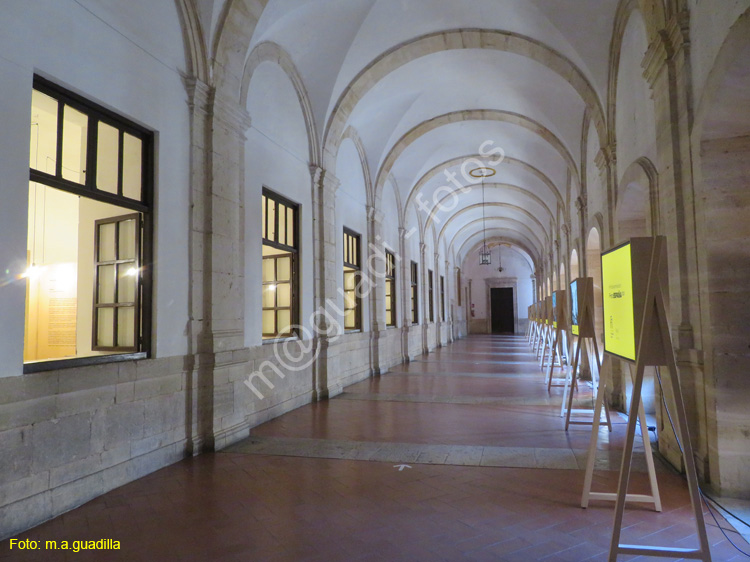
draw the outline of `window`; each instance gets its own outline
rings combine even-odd
[[[418,291],[418,267],[417,263],[412,261],[411,264],[411,314],[412,324],[419,324],[419,314]]]
[[[271,339],[295,336],[294,328],[297,324],[298,308],[298,206],[264,187],[262,194],[262,339]]]
[[[456,284],[457,302],[457,306],[462,306],[461,282],[461,270],[457,268],[456,271]]]
[[[344,230],[344,326],[345,330],[361,330],[361,295],[359,295],[358,287],[361,273],[360,235],[346,228]]]
[[[386,317],[386,326],[391,327],[396,326],[396,261],[393,253],[386,251],[385,293]]]
[[[444,276],[440,276],[440,317],[442,321],[446,321],[445,308],[445,281]]]
[[[429,322],[434,322],[434,278],[432,270],[428,270],[428,304],[429,318]]]
[[[150,343],[150,278],[153,135],[141,127],[39,77],[35,77],[31,99],[30,170],[26,284],[26,310],[24,348],[24,372],[44,371],[46,362],[68,360],[72,366],[101,361],[100,356],[120,354],[132,358],[147,357]]]

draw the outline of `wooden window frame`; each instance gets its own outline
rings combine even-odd
[[[395,327],[397,324],[397,302],[398,302],[396,290],[396,264],[395,255],[391,252],[386,250],[386,270],[385,275],[386,293],[386,299],[390,294],[390,308],[389,308],[386,300],[386,327]],[[389,318],[389,312],[390,314],[390,321]]]
[[[289,307],[263,307],[261,302],[262,313],[270,310],[274,311],[274,333],[263,333],[263,326],[261,320],[261,337],[264,342],[270,342],[280,339],[298,337],[299,313],[299,247],[300,205],[264,186],[261,201],[262,209],[261,244],[286,253],[262,256],[262,263],[266,260],[274,260],[274,281],[265,282],[261,279],[262,286],[273,284],[278,284],[277,263],[279,259],[289,257],[291,261],[290,266],[290,278],[289,282],[291,295]],[[291,244],[288,238],[288,231],[285,229],[282,243],[279,228],[279,205],[285,206],[285,226],[289,218],[290,211],[293,228]],[[283,333],[279,333],[278,311],[290,310],[290,317],[291,331]],[[269,215],[267,209],[271,200],[277,205],[274,214],[273,237],[268,237]]]
[[[434,313],[434,274],[432,270],[428,270],[428,302],[429,322],[433,324],[435,320]]]
[[[440,313],[441,321],[446,322],[445,307],[445,276],[441,275],[440,278],[440,288],[439,286],[440,294]]]
[[[412,260],[411,265],[411,315],[412,325],[419,325],[419,306],[418,283],[418,264]]]
[[[123,208],[138,214],[140,227],[138,231],[139,244],[136,248],[140,264],[139,281],[136,291],[139,296],[139,306],[136,312],[136,325],[140,331],[134,341],[137,345],[128,352],[119,352],[122,348],[105,348],[115,353],[104,355],[44,360],[23,364],[23,374],[146,358],[151,357],[152,321],[153,215],[154,201],[154,136],[152,132],[107,109],[44,78],[34,74],[32,89],[55,99],[58,103],[55,174],[51,174],[29,167],[29,181],[76,195]],[[65,105],[87,115],[86,152],[86,176],[83,184],[62,177],[64,111]],[[98,122],[102,122],[117,129],[119,141],[117,193],[111,193],[97,188]],[[141,198],[137,200],[122,195],[123,160],[123,138],[125,132],[141,140]],[[92,324],[92,342],[95,337],[94,328]],[[96,281],[93,286],[95,292],[97,288]]]
[[[361,235],[345,226],[343,232],[344,259],[343,264],[344,286],[344,294],[348,292],[346,288],[346,275],[351,274],[354,278],[354,326],[346,326],[346,312],[353,309],[346,307],[346,295],[344,299],[344,328],[345,332],[357,332],[362,330],[362,298],[357,287],[358,287],[361,281]]]

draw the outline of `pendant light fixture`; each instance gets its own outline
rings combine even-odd
[[[480,167],[472,170],[468,173],[475,178],[481,178],[482,194],[482,206],[483,240],[483,244],[479,253],[479,265],[491,265],[491,254],[488,244],[487,246],[486,231],[485,195],[484,188],[484,178],[494,176],[496,172],[494,169],[485,167]]]

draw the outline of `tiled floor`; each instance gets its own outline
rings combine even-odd
[[[344,395],[330,401],[306,406],[254,429],[251,438],[223,452],[188,459],[107,494],[75,510],[23,534],[20,538],[63,541],[109,538],[121,541],[122,551],[45,551],[9,556],[8,541],[0,543],[0,560],[95,561],[445,561],[474,560],[570,562],[607,560],[614,505],[596,501],[586,510],[579,507],[590,427],[576,426],[566,433],[559,415],[562,390],[555,387],[549,395],[538,367],[522,337],[487,337],[463,340],[383,376],[348,387]],[[698,546],[684,480],[659,463],[658,475],[664,510],[657,514],[646,506],[627,508],[623,542],[679,547]],[[594,489],[614,491],[625,426],[616,415],[613,433],[600,431]],[[714,562],[749,560],[732,549],[710,518],[706,518]],[[630,491],[647,491],[641,446]],[[590,393],[583,384],[576,403],[584,409],[591,402]],[[744,549],[750,548],[740,536],[732,535]],[[652,560],[621,555],[620,560]]]

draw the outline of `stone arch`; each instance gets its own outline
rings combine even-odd
[[[524,116],[510,112],[498,110],[462,110],[440,115],[419,124],[403,135],[394,145],[389,152],[380,168],[375,184],[375,197],[378,198],[386,177],[390,174],[393,166],[403,152],[415,141],[426,134],[440,127],[454,123],[470,121],[496,121],[515,124],[536,134],[555,149],[569,168],[578,173],[571,155],[561,141],[550,131],[538,123]]]
[[[503,221],[511,224],[523,226],[524,228],[528,229],[528,233],[524,233],[514,229],[512,232],[516,232],[519,236],[523,236],[530,244],[531,247],[536,248],[542,247],[542,242],[532,230],[524,223],[516,219],[509,217],[488,217],[484,222],[492,222]],[[451,243],[452,244],[458,236],[476,225],[482,224],[484,220],[480,218],[469,222],[461,227],[454,236]],[[535,255],[540,255],[541,253],[538,249]]]
[[[602,145],[606,144],[606,127],[602,108],[595,90],[583,73],[575,64],[555,50],[532,38],[511,32],[485,29],[454,29],[427,34],[397,46],[378,57],[359,73],[343,91],[334,107],[324,132],[324,156],[326,168],[331,168],[332,163],[329,158],[335,160],[341,136],[354,108],[369,90],[385,76],[411,61],[435,52],[457,49],[483,48],[516,54],[530,58],[546,66],[567,81],[591,110]]]
[[[211,51],[213,83],[220,95],[231,101],[239,102],[246,57],[255,29],[268,0],[227,0],[217,24]]]
[[[525,238],[514,230],[494,228],[489,231],[490,235],[491,241],[504,243],[521,248],[528,257],[529,264],[533,272],[536,265],[536,256],[534,252],[529,249],[529,243],[528,239],[524,242],[515,237],[517,236]],[[464,254],[464,249],[469,245],[469,249],[465,252],[465,256],[462,260],[462,262],[473,253],[477,253],[482,244],[482,241],[472,242],[473,235],[463,242],[456,253],[460,256]],[[498,233],[501,232],[512,234],[512,236],[499,236],[491,233]],[[454,243],[456,238],[454,237],[450,243],[450,247],[455,251]]]
[[[355,127],[349,126],[345,132],[343,139],[348,139],[352,141],[357,151],[359,158],[365,183],[365,187],[367,195],[367,204],[370,206],[374,206],[375,202],[373,194],[372,178],[366,153],[363,143]]]
[[[421,177],[410,191],[406,201],[406,206],[412,204],[413,200],[424,185],[440,172],[459,164],[465,161],[473,159],[482,160],[484,156],[477,154],[458,157],[439,164],[427,172]],[[545,174],[533,166],[521,160],[506,156],[498,166],[508,165],[522,168],[525,171],[533,175],[545,185],[555,197],[559,205],[563,205],[563,199],[560,192],[550,178]],[[549,210],[548,205],[543,205]]]
[[[746,468],[750,462],[747,439],[750,428],[747,419],[748,392],[746,374],[750,369],[750,330],[745,313],[750,296],[747,280],[750,273],[750,230],[747,219],[750,214],[750,112],[750,75],[747,71],[747,62],[750,58],[750,9],[732,25],[716,59],[700,103],[693,138],[693,159],[695,170],[695,198],[702,203],[696,207],[696,231],[701,244],[697,248],[700,285],[701,332],[704,354],[707,417],[705,427],[711,483],[726,496],[746,494],[750,486],[750,475]]]
[[[495,183],[485,183],[483,188],[498,188],[516,191],[525,195],[544,208],[548,213],[550,219],[552,220],[554,217],[550,209],[543,201],[530,191],[514,185]],[[451,192],[435,203],[427,218],[426,224],[430,224],[435,220],[435,216],[440,209],[447,200],[453,197],[457,197],[456,192]]]
[[[577,249],[574,248],[571,252],[570,257],[570,281],[574,280],[580,277],[580,271],[578,254]]]
[[[190,0],[176,0],[176,4],[180,15],[185,47],[186,62],[188,63],[187,74],[207,85],[210,79],[209,66],[207,52],[207,46],[205,42],[205,38],[198,14],[194,5]]]
[[[532,214],[525,209],[512,204],[500,202],[492,202],[484,204],[480,203],[468,206],[457,212],[448,219],[440,230],[438,240],[442,240],[443,237],[448,226],[462,215],[474,209],[480,209],[484,207],[495,207],[511,209],[515,211],[518,211],[537,225],[542,233],[544,233],[545,240],[549,239],[547,234],[544,230],[542,223]],[[489,220],[493,218],[506,218],[504,217],[487,217],[486,220]]]
[[[587,236],[585,249],[587,268],[586,276],[591,277],[594,282],[594,303],[595,331],[600,352],[603,348],[603,333],[604,329],[603,316],[602,285],[602,277],[600,256],[602,249],[602,239],[600,227],[595,226],[590,229]]]
[[[257,45],[248,56],[245,62],[242,78],[239,103],[244,108],[246,104],[250,85],[255,70],[264,62],[270,62],[279,66],[287,76],[295,89],[301,108],[307,132],[309,152],[309,165],[318,166],[320,162],[320,150],[317,129],[309,96],[301,76],[290,55],[279,45],[270,41],[265,41]]]
[[[631,164],[625,172],[616,190],[615,216],[617,240],[622,241],[637,236],[647,236],[657,234],[659,230],[658,173],[654,165],[648,158],[642,157]]]

